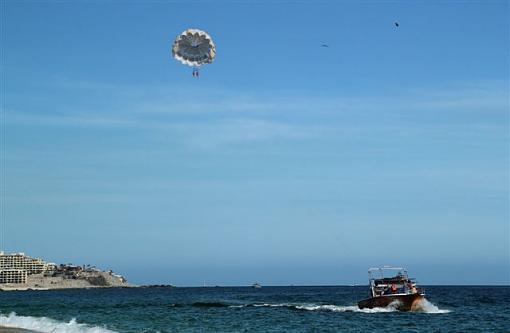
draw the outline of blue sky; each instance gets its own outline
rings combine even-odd
[[[156,2],[6,2],[3,46],[5,54],[6,153],[5,250],[22,251],[58,262],[93,264],[118,271],[136,283],[173,283],[179,285],[245,285],[258,281],[264,284],[348,284],[365,282],[367,267],[386,264],[404,265],[423,283],[509,284],[509,6],[507,1],[468,2],[282,1]],[[213,64],[204,67],[200,79],[191,77],[191,69],[170,58],[170,49],[175,36],[190,26],[208,31],[216,43],[218,56]]]

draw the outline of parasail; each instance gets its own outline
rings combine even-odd
[[[173,44],[172,51],[172,56],[183,64],[193,67],[193,76],[198,76],[198,69],[201,65],[213,63],[216,53],[216,49],[211,37],[206,32],[196,29],[187,29],[179,35],[176,38]]]

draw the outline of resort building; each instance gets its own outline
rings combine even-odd
[[[27,280],[28,276],[27,271],[23,270],[11,269],[1,269],[0,272],[0,284],[23,284],[27,283]]]
[[[0,284],[9,283],[26,283],[28,275],[35,274],[39,274],[44,272],[53,270],[56,266],[55,264],[47,263],[41,259],[29,257],[22,253],[5,254],[2,250],[0,253]]]

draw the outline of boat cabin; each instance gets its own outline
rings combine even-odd
[[[393,267],[385,266],[381,268],[371,268],[368,270],[369,276],[369,289],[370,297],[374,297],[402,295],[416,294],[418,293],[422,294],[422,291],[417,288],[416,283],[413,279],[408,277],[406,269],[398,267]]]

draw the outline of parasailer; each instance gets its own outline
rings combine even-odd
[[[203,65],[212,63],[215,57],[216,53],[215,45],[210,36],[204,31],[196,29],[186,29],[184,32],[177,36],[173,44],[172,51],[172,56],[183,64],[193,67],[192,76],[195,77],[199,77],[199,67]]]

